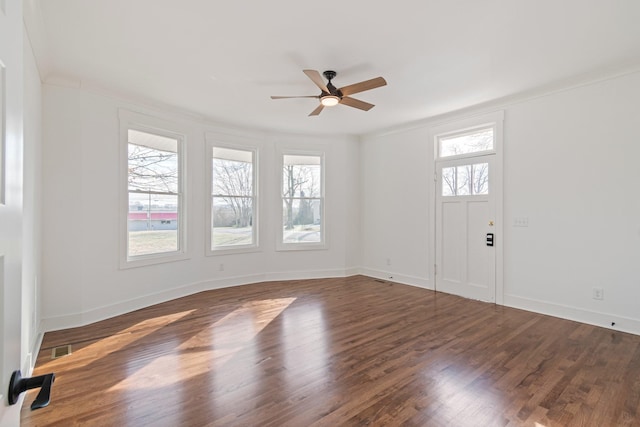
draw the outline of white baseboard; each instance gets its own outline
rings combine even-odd
[[[359,268],[359,274],[375,278],[422,288],[433,290],[433,284],[427,279],[415,276],[405,275],[386,271],[364,268]]]
[[[640,335],[640,320],[620,316],[607,313],[602,313],[564,305],[511,295],[504,295],[504,305],[509,307],[516,308],[570,320],[597,326],[608,328],[614,330],[633,334]]]
[[[83,312],[65,315],[42,318],[39,329],[41,333],[87,325],[93,323],[153,305],[204,291],[242,285],[264,282],[284,280],[297,280],[336,277],[345,277],[360,274],[359,268],[351,267],[352,268],[324,270],[276,272],[223,278],[204,281],[189,284],[163,291],[116,303],[94,308]]]

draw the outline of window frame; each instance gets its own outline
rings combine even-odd
[[[205,194],[206,199],[205,207],[206,211],[205,216],[205,254],[209,256],[256,252],[260,250],[259,235],[260,214],[259,197],[259,147],[248,140],[239,137],[218,135],[207,133],[206,137],[205,170],[206,177]],[[213,147],[251,152],[253,156],[253,186],[252,227],[253,243],[248,245],[244,245],[221,247],[217,249],[213,249],[212,234],[212,227],[213,167],[212,163],[213,155]]]
[[[440,168],[440,175],[436,178],[441,180],[443,185],[436,189],[439,195],[444,198],[473,197],[471,198],[483,197],[488,195],[493,192],[491,180],[493,172],[489,156],[494,156],[490,153],[481,157],[479,156],[468,158],[461,158],[445,163],[449,166],[445,168],[451,168],[455,169],[455,175],[458,171],[458,168],[465,167],[471,167],[471,176],[472,182],[474,174],[473,169],[474,166],[486,164],[487,166],[487,190],[483,193],[477,193],[473,191],[473,183],[468,194],[458,194],[457,190],[462,187],[457,187],[454,191],[455,194],[444,194],[444,173],[445,167]]]
[[[326,169],[326,153],[323,151],[308,151],[302,150],[284,149],[279,152],[278,170],[279,176],[278,180],[279,186],[278,192],[279,198],[278,220],[276,248],[277,251],[319,250],[328,249],[326,234],[327,225],[326,210],[326,181],[325,177]],[[320,161],[320,195],[311,199],[320,199],[320,216],[321,220],[320,235],[320,242],[291,243],[284,242],[284,228],[282,221],[284,214],[284,197],[283,190],[284,186],[283,177],[284,160],[285,156],[308,156],[319,157]]]
[[[187,231],[189,221],[187,215],[188,198],[187,185],[187,132],[181,127],[172,122],[146,115],[125,110],[119,110],[120,132],[120,216],[120,268],[125,269],[190,259],[190,251],[188,247]],[[129,202],[128,170],[129,166],[128,151],[129,146],[128,135],[129,130],[139,131],[177,140],[178,170],[178,186],[177,190],[178,206],[178,223],[177,236],[178,250],[167,252],[130,256],[128,250],[128,224]]]
[[[501,123],[495,122],[488,122],[481,124],[460,128],[436,134],[434,137],[434,141],[435,157],[436,161],[446,161],[476,157],[494,154],[496,154],[498,150],[498,125]],[[444,156],[440,156],[441,148],[441,140],[455,137],[459,137],[473,134],[483,129],[492,129],[493,133],[493,149],[478,151],[456,155]]]

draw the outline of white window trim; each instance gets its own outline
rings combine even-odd
[[[121,269],[133,268],[183,260],[190,258],[190,252],[188,248],[187,235],[189,221],[187,215],[188,198],[187,185],[187,130],[174,123],[147,115],[126,110],[119,110],[120,132],[120,216],[119,241],[120,253],[120,261],[119,265]],[[179,187],[178,192],[181,196],[179,205],[178,240],[179,250],[174,252],[143,255],[132,257],[128,256],[128,134],[129,129],[152,133],[176,139],[178,140],[179,168]]]
[[[502,137],[502,129],[504,117],[504,111],[498,112],[470,118],[446,124],[433,127],[430,133],[433,142],[434,158],[436,162],[470,158],[499,153],[501,151]],[[484,129],[493,127],[494,137],[494,144],[493,149],[451,156],[440,157],[439,153],[440,145],[440,139],[463,135],[471,133],[476,130]]]
[[[279,176],[277,181],[279,185],[277,194],[279,199],[278,203],[279,207],[278,211],[276,251],[282,251],[324,250],[328,248],[326,232],[327,228],[325,187],[326,156],[324,151],[309,151],[290,149],[281,149],[278,154],[278,172]],[[320,157],[321,171],[321,192],[320,196],[321,202],[321,213],[322,223],[320,237],[321,235],[321,242],[297,243],[287,243],[283,242],[283,227],[282,223],[283,213],[282,209],[283,196],[282,192],[283,186],[283,177],[284,155],[291,155],[314,156]]]
[[[259,236],[260,213],[259,164],[259,149],[255,143],[251,140],[236,136],[226,135],[219,135],[212,133],[206,133],[205,173],[207,182],[205,186],[205,211],[206,209],[205,218],[205,254],[209,256],[256,252],[260,251]],[[252,224],[253,244],[233,247],[225,247],[216,249],[212,249],[211,233],[212,215],[211,203],[212,191],[212,151],[214,147],[226,148],[245,151],[251,151],[253,154],[253,177],[254,199]]]

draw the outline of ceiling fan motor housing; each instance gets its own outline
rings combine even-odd
[[[327,89],[329,90],[328,95],[336,96],[340,98],[342,98],[342,94],[331,82],[331,80],[338,74],[334,71],[328,70],[323,72],[323,74],[328,81],[326,85]],[[325,91],[321,95],[321,97],[325,95]]]
[[[323,74],[329,81],[333,79],[337,74],[336,72],[331,70],[326,70],[328,71],[324,71]]]

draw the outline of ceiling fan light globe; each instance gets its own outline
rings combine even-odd
[[[326,107],[334,106],[338,104],[340,102],[340,98],[336,96],[332,95],[328,95],[321,98],[321,104]]]

